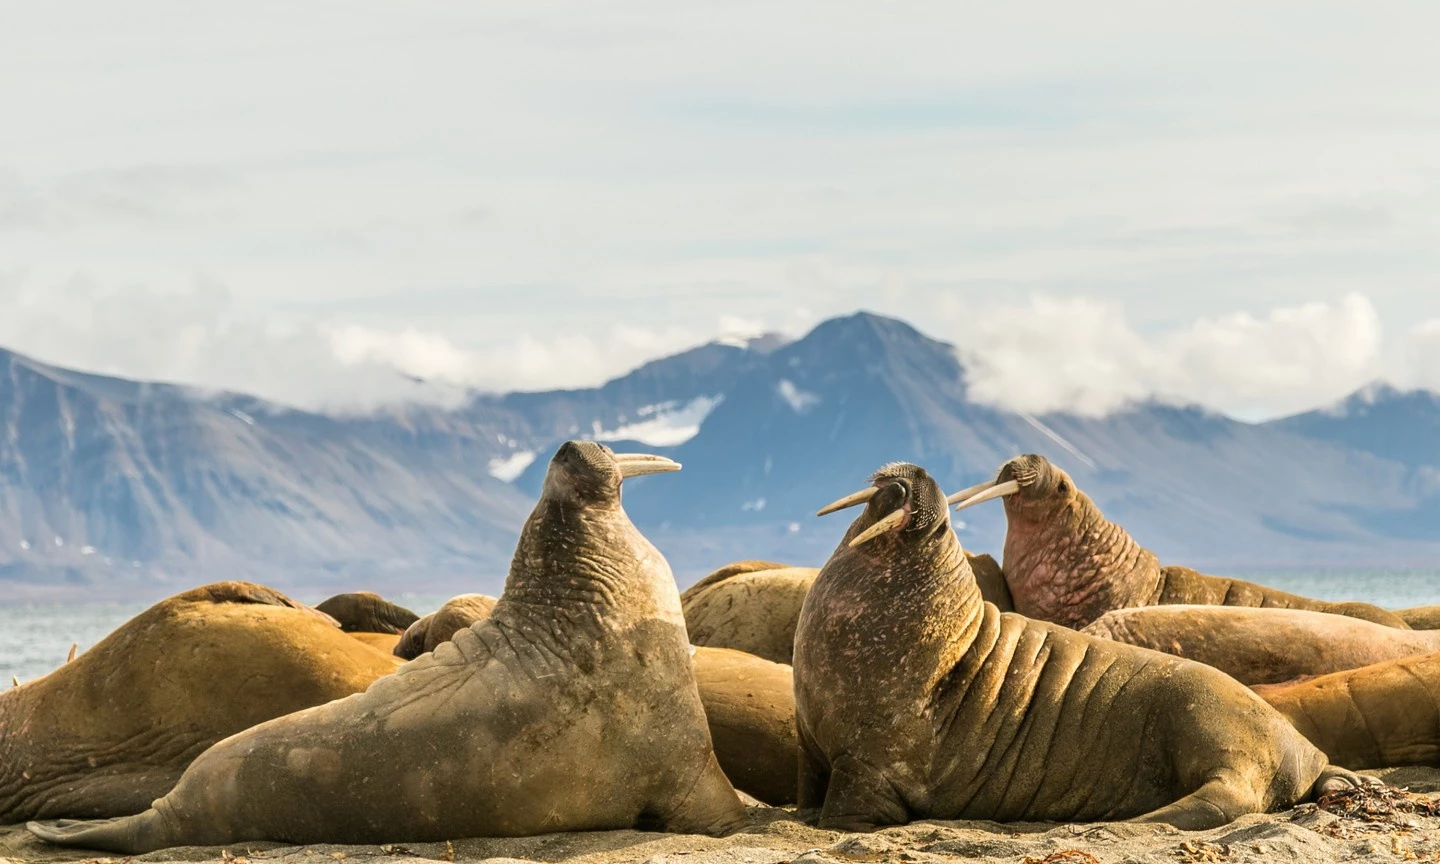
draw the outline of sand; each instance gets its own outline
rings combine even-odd
[[[725,838],[626,831],[557,834],[534,837],[373,846],[294,846],[272,843],[241,843],[229,847],[169,849],[129,859],[47,846],[18,826],[0,827],[0,862],[121,861],[325,864],[348,861],[422,864],[429,861],[505,864],[518,861],[571,862],[578,864],[847,864],[854,862],[901,862],[905,864],[975,861],[991,864],[1176,864],[1180,862],[1236,862],[1440,861],[1440,814],[1440,783],[1440,769],[1405,768],[1373,772],[1401,791],[1345,795],[1275,814],[1248,816],[1217,830],[1185,833],[1166,826],[1111,823],[1072,825],[926,821],[862,835],[819,830],[804,822],[805,813],[752,807],[752,827]]]

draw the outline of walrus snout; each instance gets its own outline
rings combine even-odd
[[[666,457],[653,454],[635,453],[616,454],[608,447],[595,441],[571,440],[560,445],[551,461],[551,467],[544,482],[551,495],[577,498],[584,502],[594,503],[618,499],[619,489],[624,480],[645,475],[680,470],[681,464]]]
[[[1026,454],[1015,457],[1002,465],[994,480],[980,483],[949,496],[946,500],[957,511],[997,498],[1005,498],[1024,492],[1026,498],[1043,499],[1053,494],[1068,495],[1074,488],[1067,475],[1045,457],[1037,454]]]

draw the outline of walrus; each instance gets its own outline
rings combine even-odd
[[[1367,603],[1318,601],[1249,582],[1202,574],[1190,568],[1160,565],[1156,554],[1138,544],[1122,527],[1108,520],[1065,472],[1041,455],[1025,454],[1004,463],[995,479],[950,496],[957,511],[996,498],[1003,498],[1007,522],[1002,568],[1017,613],[1079,630],[1109,610],[1171,604],[1193,604],[1301,609],[1349,616],[1400,629],[1410,629],[1397,614]]]
[[[410,660],[434,649],[451,638],[454,633],[488,617],[493,610],[498,599],[487,595],[471,593],[457,596],[448,600],[436,611],[420,618],[409,625],[393,648],[393,654],[403,659]]]
[[[818,575],[804,603],[795,637],[794,675],[800,755],[798,807],[820,807],[820,828],[859,831],[921,819],[983,819],[999,821],[1079,821],[1135,819],[1195,830],[1223,825],[1246,813],[1288,806],[1316,793],[1374,781],[1335,766],[1259,696],[1211,667],[1084,635],[1061,626],[999,611],[982,597],[950,522],[945,494],[924,469],[905,462],[883,466],[853,502],[866,504]]]
[[[794,804],[796,793],[797,746],[792,667],[732,649],[696,646],[692,658],[695,676],[719,764],[736,788],[773,807]]]
[[[695,678],[717,758],[726,776],[737,789],[775,807],[791,803],[795,800],[796,738],[794,728],[794,701],[791,667],[739,651],[722,648],[695,647],[691,655]],[[395,654],[412,659],[451,639],[454,634],[491,615],[495,599],[473,593],[453,598],[435,612],[412,625]]]
[[[347,634],[351,638],[389,655],[402,659],[394,652],[402,638],[402,634],[393,634],[356,631]]]
[[[1210,665],[1246,685],[1279,683],[1303,677],[1354,669],[1397,658],[1440,651],[1440,631],[1402,630],[1346,616],[1284,608],[1247,608],[1195,605],[1169,605],[1111,611],[1084,627],[1081,632],[1122,643],[1148,648]]]
[[[190,762],[217,741],[273,718],[356,693],[398,668],[401,662],[350,637],[328,616],[263,585],[230,581],[206,585],[169,597],[135,616],[88,650],[44,676],[0,694],[0,824],[36,818],[121,816],[140,812],[172,788]]]
[[[1373,768],[1407,766],[1440,766],[1440,653],[1410,656],[1301,681],[1255,686],[1253,690],[1285,716],[1292,724],[1336,764],[1351,768]]]
[[[346,633],[359,632],[389,634],[400,634],[420,617],[415,612],[390,602],[373,592],[361,591],[334,595],[314,607],[334,618]]]
[[[174,789],[140,815],[99,822],[28,823],[33,834],[53,843],[134,854],[166,847],[268,840],[298,844],[403,842],[653,826],[667,831],[721,834],[746,824],[745,806],[717,763],[691,667],[677,589],[666,560],[632,524],[620,504],[623,480],[681,467],[667,458],[638,454],[618,455],[597,442],[568,441],[552,457],[538,502],[522,528],[504,589],[491,615],[356,695],[263,723],[220,742],[196,758]]]
[[[770,562],[735,562],[710,574],[682,593],[681,598],[691,642],[696,645],[736,649],[778,663],[788,664],[792,661],[795,628],[804,599],[819,572],[819,568],[784,565]],[[966,551],[966,556],[980,584],[983,597],[1007,612],[1012,608],[999,566],[989,554],[973,555]]]
[[[1395,614],[1407,623],[1410,628],[1417,630],[1440,630],[1440,604],[1395,610]]]

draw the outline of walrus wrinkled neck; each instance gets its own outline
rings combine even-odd
[[[521,613],[531,619],[537,614],[566,622],[566,629],[590,634],[614,627],[617,620],[660,619],[684,628],[677,587],[665,559],[635,528],[619,505],[578,507],[571,501],[541,501],[522,530],[503,593],[491,614],[498,619]]]
[[[7,689],[0,693],[0,824],[16,821],[11,817],[16,813],[29,813],[23,808],[28,794],[37,792],[27,770],[32,767],[24,754],[25,738],[31,721],[34,714],[32,688],[13,687],[6,681]]]
[[[1007,531],[1003,555],[1003,572],[1017,611],[1025,616],[1079,629],[1111,609],[1151,604],[1160,587],[1160,571],[1157,556],[1140,545],[1120,526],[1107,520],[1086,494],[1077,491],[1072,498],[1059,507],[1047,508],[1019,502],[1007,505]]]

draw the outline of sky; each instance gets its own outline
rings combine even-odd
[[[1440,58],[1440,4],[1416,2],[1272,2],[761,3],[340,1],[215,3],[86,0],[0,4],[0,345],[62,366],[246,391],[304,407],[362,407],[415,395],[396,370],[457,386],[504,390],[597,384],[648,359],[724,335],[777,330],[797,335],[829,316],[865,309],[902,318],[962,351],[976,398],[1021,410],[1102,413],[1151,395],[1188,401],[1254,420],[1330,403],[1373,380],[1440,389]]]

